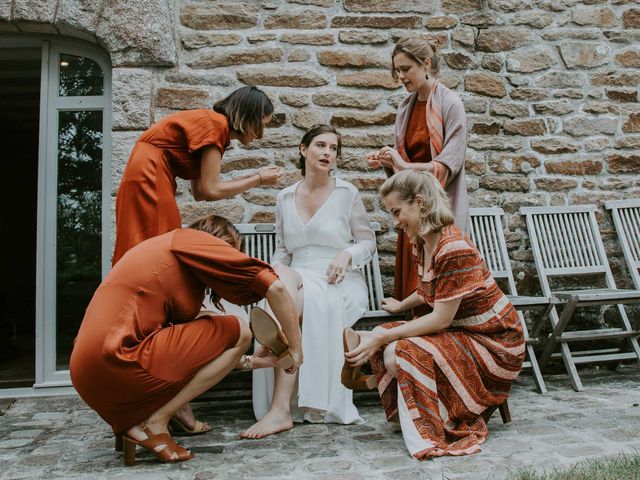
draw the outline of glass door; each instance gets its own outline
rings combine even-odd
[[[110,149],[110,65],[101,52],[62,43],[44,43],[47,75],[45,94],[41,100],[41,110],[38,215],[38,295],[36,305],[37,330],[36,367],[36,387],[70,385],[68,367],[74,339],[92,295],[109,268],[110,248],[110,165],[107,160]]]

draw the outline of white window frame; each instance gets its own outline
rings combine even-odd
[[[36,363],[34,388],[67,386],[71,384],[69,370],[56,370],[56,240],[58,169],[58,124],[60,111],[81,110],[103,110],[102,181],[102,240],[101,244],[102,278],[110,270],[111,246],[111,169],[111,130],[112,126],[111,109],[111,64],[108,54],[98,47],[84,42],[63,40],[53,37],[1,37],[0,47],[17,48],[42,48],[38,169],[37,230],[36,265]],[[58,93],[59,73],[59,57],[61,53],[91,58],[102,68],[104,81],[103,96],[60,97]]]

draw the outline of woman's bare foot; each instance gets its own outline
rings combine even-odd
[[[191,405],[187,403],[177,411],[173,416],[178,419],[188,430],[193,430],[196,426],[197,421],[193,413]],[[202,426],[202,433],[212,430],[208,423],[204,422]]]
[[[240,434],[240,437],[250,439],[257,439],[288,430],[292,428],[293,424],[290,412],[288,412],[277,410],[270,410],[262,419]]]

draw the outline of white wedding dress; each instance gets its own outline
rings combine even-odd
[[[295,269],[302,276],[304,302],[302,328],[302,341],[304,361],[299,371],[298,384],[291,401],[293,421],[327,422],[347,424],[363,422],[352,402],[352,391],[341,385],[340,374],[344,360],[342,338],[342,329],[352,326],[367,309],[368,297],[365,281],[360,268],[370,260],[375,248],[375,235],[371,229],[363,203],[356,188],[348,182],[335,178],[335,188],[320,209],[304,224],[300,218],[295,205],[295,192],[300,182],[283,189],[277,196],[276,213],[276,250],[272,259],[272,265],[280,263]],[[274,388],[274,369],[261,369],[253,371],[253,405],[256,418],[261,419],[269,410]],[[351,263],[342,282],[328,285],[326,271],[329,264],[342,249],[351,253]]]

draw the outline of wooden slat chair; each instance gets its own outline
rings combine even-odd
[[[363,271],[368,291],[369,302],[368,309],[358,323],[360,327],[368,328],[397,317],[382,309],[381,304],[383,296],[383,291],[378,254],[376,249],[370,262],[363,267]],[[275,233],[275,225],[271,223],[260,223],[256,224],[235,224],[243,238],[243,249],[246,254],[270,263],[276,246]],[[371,228],[377,235],[382,230],[379,222],[370,222]],[[245,307],[248,311],[251,306]]]
[[[550,319],[553,329],[545,344],[539,363],[543,371],[559,343],[563,360],[574,390],[581,391],[583,387],[575,364],[605,361],[640,360],[640,349],[637,339],[638,332],[632,330],[623,304],[640,302],[640,290],[627,290],[617,289],[611,272],[595,217],[596,208],[593,204],[582,206],[536,207],[521,208],[521,213],[525,215],[536,266],[544,295],[565,302],[559,317],[555,306],[551,308]],[[590,330],[564,331],[578,306],[616,305],[621,321],[621,327]],[[549,279],[560,278],[567,280],[586,275],[603,275],[607,288],[584,288],[584,283],[573,290],[552,290]],[[586,341],[601,341],[606,339],[627,340],[632,351],[624,351],[620,347],[578,352],[571,352],[568,343]]]
[[[516,309],[522,326],[526,344],[527,359],[523,364],[523,368],[531,368],[533,373],[535,382],[539,393],[546,393],[547,391],[534,350],[534,345],[539,341],[537,333],[548,318],[552,305],[549,297],[524,296],[518,295],[503,231],[503,223],[504,211],[500,208],[495,207],[491,208],[470,208],[471,226],[470,237],[477,247],[494,279],[501,283],[506,284],[506,294]],[[534,336],[530,336],[522,311],[532,309],[543,309],[533,330]]]
[[[618,237],[620,241],[626,263],[636,289],[640,290],[640,199],[628,199],[630,200],[609,201],[605,203],[605,208],[611,210],[611,212]]]

